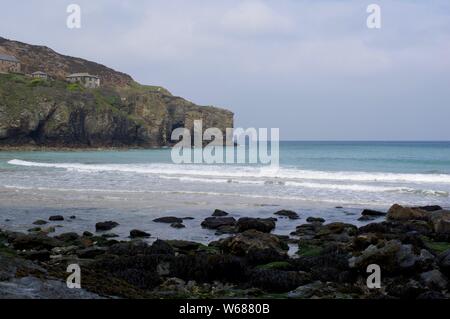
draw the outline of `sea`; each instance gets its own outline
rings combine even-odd
[[[279,219],[275,232],[286,235],[309,216],[322,217],[329,221],[340,221],[363,225],[366,221],[358,221],[362,209],[368,208],[386,211],[394,203],[413,206],[437,205],[450,208],[450,142],[373,142],[351,141],[340,142],[312,141],[283,141],[279,147],[280,163],[279,168],[258,164],[176,164],[172,161],[170,148],[153,149],[85,151],[0,151],[0,226],[21,230],[31,228],[33,220],[44,219],[53,214],[60,214],[66,217],[58,232],[93,230],[96,221],[115,220],[121,225],[112,231],[120,237],[126,237],[130,229],[140,229],[150,232],[153,238],[194,240],[206,242],[216,238],[214,231],[203,229],[199,224],[216,209],[225,210],[235,217],[275,217],[276,210],[289,209],[299,212],[300,220]],[[192,217],[184,221],[185,229],[174,229],[168,225],[154,223],[153,219],[164,216]]]

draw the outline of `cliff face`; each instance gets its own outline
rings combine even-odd
[[[16,56],[22,63],[22,70],[26,73],[43,70],[56,80],[42,80],[32,79],[24,75],[0,74],[0,145],[10,145],[14,146],[29,145],[61,147],[155,146],[171,145],[171,133],[174,128],[181,127],[192,129],[194,120],[202,119],[204,128],[216,127],[225,132],[226,128],[233,127],[233,113],[224,109],[196,105],[184,99],[174,96],[164,88],[152,86],[144,86],[134,82],[130,76],[89,61],[60,55],[46,47],[38,47],[11,41],[0,38],[0,52]],[[69,85],[61,79],[67,74],[60,70],[68,70],[68,73],[82,71],[99,75],[103,83],[100,89],[87,89],[74,85]]]

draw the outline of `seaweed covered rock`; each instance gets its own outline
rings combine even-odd
[[[410,220],[426,220],[428,219],[430,214],[426,211],[419,208],[405,207],[402,206],[397,204],[394,204],[389,210],[387,216],[388,219],[391,220],[403,221]]]
[[[263,219],[261,218],[255,218],[243,217],[238,220],[237,223],[238,232],[243,232],[251,229],[266,233],[270,233],[275,227],[275,223],[276,219],[270,218]]]
[[[287,252],[288,248],[287,244],[278,237],[274,235],[269,234],[254,230],[248,230],[235,236],[224,239],[210,244],[211,245],[220,248],[223,252],[242,257],[252,263],[260,264],[287,259]]]

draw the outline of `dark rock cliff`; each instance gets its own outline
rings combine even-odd
[[[45,47],[35,46],[7,40],[0,38],[0,52],[16,56],[22,62],[22,70],[27,73],[39,70],[47,72],[55,80],[40,80],[17,74],[0,74],[0,145],[8,145],[15,146],[30,145],[60,147],[89,147],[134,146],[146,147],[171,145],[171,133],[174,128],[181,127],[192,129],[194,119],[202,119],[204,128],[216,127],[222,130],[233,127],[233,113],[227,110],[208,106],[198,106],[182,98],[174,96],[163,87],[139,85],[129,76],[93,62],[61,55]],[[102,81],[102,87],[97,89],[86,89],[76,85],[70,85],[63,81],[66,72],[86,72],[99,75]]]

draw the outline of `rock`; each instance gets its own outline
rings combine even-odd
[[[55,216],[50,216],[49,219],[51,221],[63,221],[64,219],[64,217],[60,215],[53,215]]]
[[[428,220],[430,213],[424,210],[418,208],[404,207],[400,205],[396,204],[394,204],[389,210],[387,216],[388,219],[391,220],[403,221],[412,220]]]
[[[116,238],[120,236],[114,233],[105,233],[101,235],[101,237],[107,239],[112,238]]]
[[[269,292],[286,292],[291,290],[310,281],[311,281],[311,274],[301,271],[289,271],[270,269],[255,269],[250,272],[249,278],[249,282],[251,287],[255,287],[263,289]]]
[[[147,251],[149,248],[148,244],[144,241],[140,240],[132,240],[132,241],[116,243],[112,245],[108,248],[108,254],[110,254],[120,256],[128,256],[145,255]]]
[[[371,245],[364,250],[361,255],[352,257],[349,260],[349,268],[356,268],[365,270],[369,264],[378,264],[383,270],[390,271],[395,271],[399,269],[397,258],[397,253],[401,250],[402,246],[401,242],[397,240],[392,240],[387,242],[381,247],[374,246],[376,245]]]
[[[325,221],[325,219],[318,217],[309,217],[305,220],[309,223],[324,223]]]
[[[220,226],[215,233],[215,235],[219,236],[225,234],[233,234],[237,233],[237,228],[233,225],[226,225],[224,226]]]
[[[151,236],[149,233],[139,230],[135,229],[130,231],[130,238],[147,238]]]
[[[167,240],[165,242],[177,251],[189,251],[196,250],[202,245],[199,243],[191,241],[179,240]]]
[[[107,221],[103,222],[99,222],[95,224],[96,231],[107,231],[112,229],[118,226],[119,225],[117,222],[111,221]]]
[[[361,221],[371,221],[377,218],[378,217],[380,216],[375,216],[365,215],[360,217],[356,220]]]
[[[37,221],[33,222],[33,225],[37,225],[41,226],[47,224],[47,221],[43,220],[35,220]]]
[[[46,261],[50,260],[50,252],[47,250],[32,250],[22,253],[22,254],[26,259],[36,261]]]
[[[388,284],[386,288],[386,292],[391,296],[402,299],[415,299],[422,293],[427,290],[424,286],[417,281],[413,279],[409,279],[409,280],[405,282],[405,278],[399,277],[395,277],[393,282]]]
[[[439,234],[450,234],[450,210],[441,210],[439,211],[435,211],[431,213],[431,222],[433,226],[434,231]]]
[[[69,245],[71,246],[57,247],[53,248],[51,251],[53,255],[71,255],[75,254],[79,247],[74,245]]]
[[[363,216],[383,216],[387,215],[387,213],[374,210],[368,209],[364,209],[361,214]]]
[[[235,226],[236,222],[235,218],[231,217],[207,217],[201,224],[202,227],[210,229],[217,229],[223,226]]]
[[[447,280],[443,274],[438,270],[435,269],[430,271],[420,274],[420,279],[423,284],[431,289],[443,290],[446,288],[447,284]]]
[[[325,236],[332,234],[334,235],[339,234],[346,234],[352,236],[352,235],[356,235],[357,231],[357,227],[351,224],[338,222],[333,222],[335,223],[330,223],[323,226],[316,235],[320,237]]]
[[[94,236],[91,232],[87,231],[84,231],[82,235],[86,237],[90,237]]]
[[[172,246],[168,243],[165,241],[158,239],[149,247],[148,251],[150,255],[151,254],[168,255],[174,255],[174,250]]]
[[[187,227],[183,224],[181,223],[172,223],[170,226],[173,228],[179,229]]]
[[[215,217],[223,217],[229,215],[228,213],[222,210],[218,209],[217,209],[213,212],[212,216]]]
[[[28,232],[40,232],[43,230],[39,227],[36,227],[28,229]]]
[[[280,211],[273,213],[276,215],[286,217],[290,219],[296,220],[294,219],[299,219],[299,215],[295,212],[290,210],[280,210]]]
[[[314,238],[318,230],[322,228],[322,224],[318,223],[312,223],[308,224],[304,224],[297,226],[295,231],[291,233],[291,235],[300,237],[300,239],[306,239],[304,240],[312,239]]]
[[[417,297],[417,299],[422,300],[433,300],[448,299],[443,293],[436,291],[428,291],[421,294]]]
[[[287,256],[288,245],[278,238],[277,236],[253,230],[249,230],[232,237],[220,240],[220,241],[211,243],[212,246],[216,246],[225,252],[237,256],[244,257],[252,263],[260,264],[285,260]]]
[[[435,262],[435,258],[431,253],[424,249],[420,250],[420,254],[415,254],[413,244],[403,244],[398,240],[391,240],[384,243],[384,246],[379,247],[373,244],[369,245],[366,249],[362,251],[360,255],[349,259],[349,267],[354,268],[365,269],[370,264],[378,264],[384,270],[388,272],[401,272],[408,269],[417,269],[425,270],[430,268]]]
[[[176,217],[171,216],[167,217],[163,217],[155,219],[152,221],[159,223],[166,223],[170,224],[175,223],[182,223],[183,221],[183,219]]]
[[[450,249],[446,251],[445,251],[440,254],[439,255],[437,259],[438,259],[438,263],[440,268],[448,274],[450,274]]]
[[[99,295],[88,292],[83,289],[68,289],[66,282],[57,280],[45,280],[36,277],[26,276],[27,277],[15,278],[6,282],[0,282],[0,299],[73,299],[103,299]]]
[[[70,233],[64,233],[57,236],[55,236],[55,238],[61,241],[66,242],[71,242],[75,241],[79,239],[79,235],[77,233],[73,232],[68,232]]]
[[[76,219],[76,216],[72,215],[73,216],[68,217],[73,220],[74,219]]]
[[[50,250],[55,247],[63,246],[63,243],[55,238],[49,237],[43,234],[31,234],[27,235],[19,234],[13,239],[12,243],[13,247],[18,250],[31,250],[29,249],[38,250]]]
[[[441,206],[437,205],[429,205],[430,206],[413,207],[416,209],[418,208],[419,209],[430,212],[442,210],[444,209]]]
[[[320,281],[316,281],[312,283],[311,283],[298,287],[294,290],[288,293],[286,297],[293,299],[310,299],[313,297],[319,297],[323,294],[325,290],[329,289],[329,286]]]
[[[106,250],[106,249],[95,247],[91,247],[80,250],[79,249],[76,253],[79,258],[88,259],[93,259],[97,257],[98,256],[105,254]]]
[[[237,223],[238,232],[244,232],[244,231],[252,229],[266,233],[270,233],[275,227],[275,223],[274,219],[270,218],[265,219],[259,218],[253,218],[243,217],[238,220]]]

